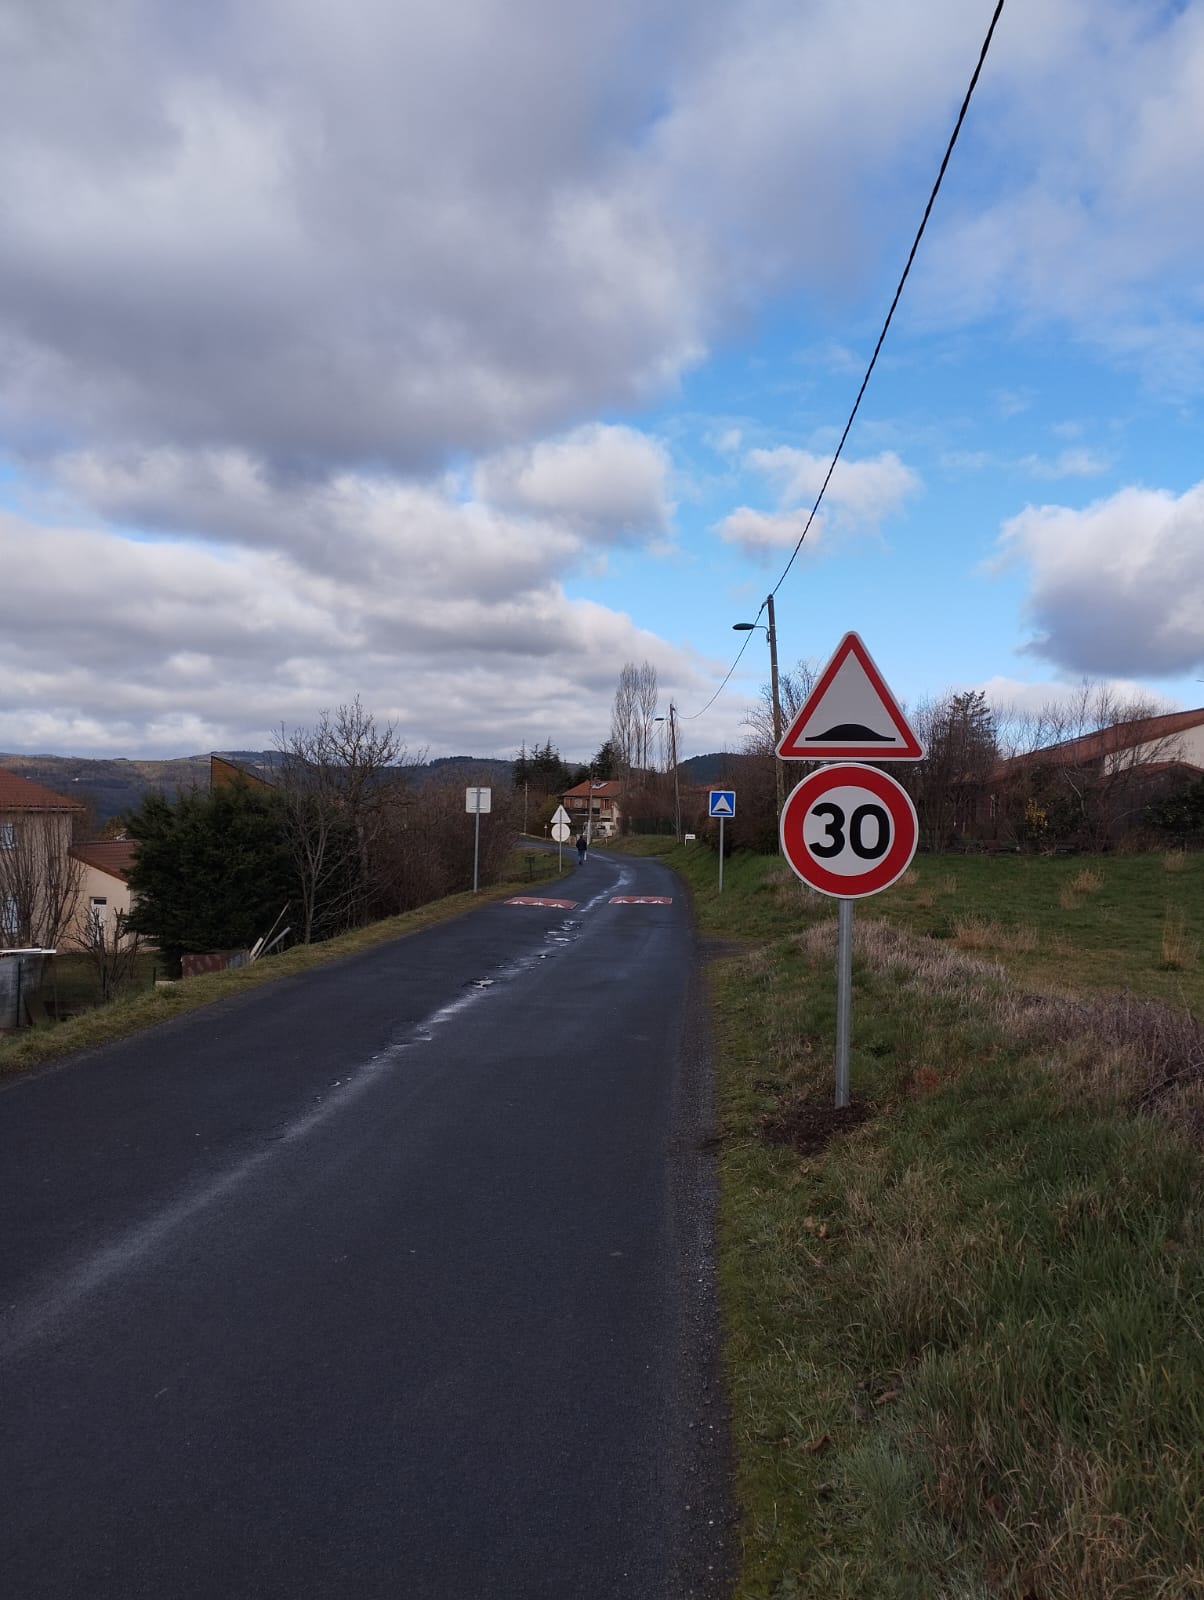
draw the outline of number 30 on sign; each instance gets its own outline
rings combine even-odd
[[[796,874],[819,892],[841,898],[860,898],[880,892],[896,881],[907,869],[915,853],[918,836],[916,812],[908,794],[896,780],[877,769],[862,764],[842,763],[821,767],[802,780],[786,800],[780,819],[780,847]]]

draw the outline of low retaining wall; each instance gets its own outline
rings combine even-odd
[[[249,951],[244,949],[203,953],[184,953],[181,958],[182,978],[187,979],[209,973],[243,967],[249,964]]]

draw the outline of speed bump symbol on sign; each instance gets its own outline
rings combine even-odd
[[[786,800],[780,819],[780,840],[783,853],[797,876],[821,893],[845,899],[863,898],[886,889],[908,869],[918,843],[918,821],[910,796],[894,778],[876,768],[856,763],[841,763],[817,769],[801,781]]]

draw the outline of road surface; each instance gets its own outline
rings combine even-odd
[[[665,1600],[725,1593],[724,1449],[710,1261],[707,1074],[693,934],[680,883],[658,864],[593,851],[585,865],[532,898],[564,897],[574,905],[499,904],[299,978],[284,980],[0,1088],[0,1587],[10,1600],[337,1596],[407,1600]]]

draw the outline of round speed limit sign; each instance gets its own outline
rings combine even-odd
[[[821,893],[851,900],[874,894],[890,886],[905,872],[915,853],[918,837],[917,815],[909,795],[895,779],[875,768],[857,763],[840,763],[821,767],[802,780],[787,798],[780,819],[780,847],[797,876]]]

